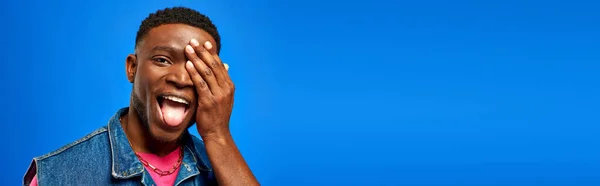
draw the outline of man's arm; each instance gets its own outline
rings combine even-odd
[[[219,185],[259,185],[259,184],[236,146],[232,137],[230,134],[224,134],[220,136],[203,137],[204,142],[206,147],[208,156],[218,181]]]
[[[198,94],[198,107],[196,111],[196,124],[198,132],[201,136],[205,144],[208,156],[216,176],[219,185],[241,185],[246,186],[259,185],[258,181],[253,174],[235,144],[229,129],[229,122],[233,106],[233,102],[234,86],[227,72],[228,65],[222,63],[209,41],[201,46],[196,40],[192,40],[185,50],[186,55],[190,61],[186,62],[186,69],[189,73]]]

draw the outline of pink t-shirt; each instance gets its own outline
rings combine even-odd
[[[137,153],[150,164],[161,170],[165,171],[169,171],[179,158],[180,153],[181,149],[177,148],[176,150],[163,157],[159,157],[156,155],[148,153]],[[165,176],[160,176],[149,167],[145,166],[146,169],[150,174],[157,186],[173,186],[176,179],[179,171],[175,171],[173,174]],[[30,184],[30,186],[37,186],[37,175],[35,175]]]

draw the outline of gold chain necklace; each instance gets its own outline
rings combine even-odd
[[[180,154],[179,158],[177,162],[170,170],[166,171],[161,170],[157,168],[149,163],[144,159],[137,153],[135,153],[135,154],[142,163],[145,166],[150,168],[156,173],[161,176],[165,176],[173,174],[174,172],[178,170],[182,162],[183,154],[183,149],[184,148],[180,147]]]
[[[178,170],[182,162],[183,156],[183,147],[181,146],[179,147],[180,151],[178,160],[176,163],[170,170],[166,171],[161,170],[158,168],[152,165],[146,160],[139,155],[138,153],[134,152],[134,153],[138,158],[143,165],[150,168],[156,173],[160,176],[165,176],[170,175],[174,173]],[[133,150],[133,146],[132,143],[128,140],[129,143]],[[122,119],[120,116],[119,119],[120,123],[122,123]]]

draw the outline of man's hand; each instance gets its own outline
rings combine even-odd
[[[208,156],[219,184],[224,186],[233,185],[243,185],[247,186],[260,185],[258,181],[254,176],[235,144],[229,130],[229,122],[233,106],[234,86],[227,72],[228,66],[222,63],[216,52],[209,52],[213,47],[211,43],[207,42],[201,45],[198,41],[193,39],[185,50],[186,55],[190,61],[186,62],[186,68],[195,86],[198,96],[198,106],[195,119],[198,131],[204,142]]]
[[[229,122],[233,105],[234,89],[234,85],[227,72],[227,68],[221,61],[218,55],[210,52],[213,46],[208,41],[201,45],[196,39],[190,40],[190,45],[186,46],[185,53],[189,60],[186,64],[186,68],[195,86],[198,95],[198,105],[195,117],[196,125],[199,133],[203,138],[217,136],[227,135],[229,132]]]

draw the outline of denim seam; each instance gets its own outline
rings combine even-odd
[[[127,178],[126,176],[122,176],[116,171],[115,170],[115,154],[117,154],[120,152],[116,152],[114,151],[118,151],[113,145],[113,141],[112,137],[114,137],[110,135],[110,131],[113,130],[110,128],[111,120],[112,122],[115,116],[112,116],[114,117],[110,119],[108,125],[107,123],[107,127],[109,132],[109,142],[111,150],[111,174],[116,178],[122,179],[126,179]],[[116,115],[116,117],[121,117],[118,115]],[[118,139],[113,139],[116,140]]]
[[[109,142],[111,150],[111,173],[114,177],[118,178],[122,178],[115,170],[115,152],[113,151],[117,150],[113,147],[112,138],[109,131],[109,141]],[[114,120],[113,119],[112,117],[109,121],[108,125],[107,123],[108,130],[111,131],[110,125],[110,121]],[[119,117],[121,116],[116,116]]]
[[[115,156],[119,154],[120,154],[118,148],[115,148],[114,143],[113,145],[113,137],[110,133],[112,132],[112,128],[110,128],[111,124],[111,121],[115,120],[115,117],[120,117],[120,115],[116,115],[118,116],[113,116],[109,121],[108,126],[107,124],[107,129],[109,133],[109,143],[111,150],[111,175],[116,178],[121,179],[128,179],[132,177],[139,176],[140,172],[142,175],[144,170],[143,166],[142,169],[133,171],[130,169],[126,170],[129,174],[128,176],[125,176],[121,174],[115,170]],[[133,169],[137,168],[138,167],[134,167]],[[118,140],[119,139],[114,139],[114,140]],[[130,172],[134,172],[133,173],[129,173]]]
[[[113,137],[110,133],[112,129],[110,128],[111,120],[112,122],[115,116],[113,116],[109,121],[109,122],[107,125],[107,126],[109,133],[109,142],[111,150],[111,174],[116,178],[121,178],[119,179],[127,178],[120,175],[120,174],[115,171],[115,154],[118,154],[118,152],[115,153],[116,150],[113,145]],[[118,115],[116,115],[116,117],[121,117]]]
[[[34,163],[35,161],[36,175],[38,179],[39,180],[44,178],[40,177],[39,170],[40,170],[40,166],[39,161],[43,160],[61,153],[66,150],[70,148],[88,140],[94,137],[107,131],[105,126],[100,128],[87,135],[86,136],[64,146],[56,150],[41,156],[33,158]]]
[[[37,161],[42,160],[58,154],[72,147],[77,145],[94,137],[107,131],[106,127],[103,127],[96,130],[82,138],[77,140],[58,149],[45,155],[34,158],[35,161],[36,159],[36,167],[37,165]]]
[[[212,171],[212,170],[208,165],[206,162],[208,161],[204,159],[201,154],[203,154],[199,152],[198,157],[199,155],[199,159],[203,162],[199,162],[202,163],[203,167],[197,166],[200,170],[205,171]],[[193,137],[191,137],[192,139],[191,138],[195,150],[198,152],[200,150],[196,149],[195,143]],[[199,139],[200,142],[202,142],[202,146],[206,147],[205,146],[205,144],[203,140]],[[196,161],[196,155],[194,154],[196,153],[192,153],[193,157],[194,157],[194,161]],[[198,163],[196,162],[197,164],[198,166]],[[207,168],[204,168],[205,167]]]
[[[204,159],[203,159],[201,155],[199,155],[199,157],[202,162],[200,162],[203,166],[207,167],[207,168],[196,166],[197,167],[201,170],[204,171],[210,171],[208,172],[212,171],[206,164]],[[192,152],[191,154],[193,158],[193,161],[197,164],[195,165],[199,165],[199,162],[196,161],[196,153],[194,153],[194,151],[188,147],[185,147],[189,149],[188,150]]]
[[[180,184],[184,181],[194,176],[196,176],[200,174],[199,172],[196,172],[198,173],[192,174],[182,179],[177,183],[174,185],[176,186]]]

